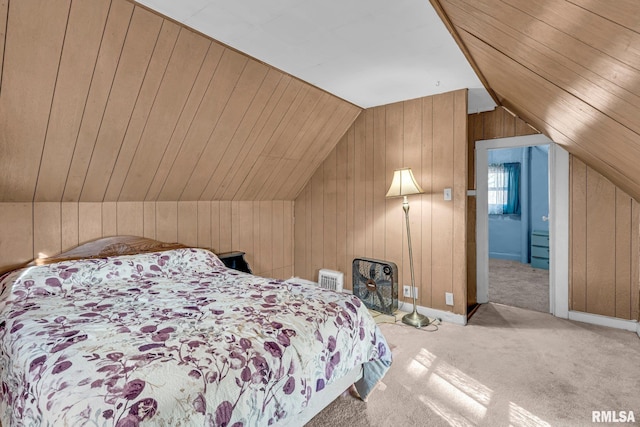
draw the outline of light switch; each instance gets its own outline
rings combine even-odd
[[[445,188],[444,191],[444,200],[447,201],[451,201],[452,197],[451,190],[451,188]]]

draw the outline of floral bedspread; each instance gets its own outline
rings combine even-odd
[[[276,424],[302,411],[317,392],[358,364],[377,363],[389,367],[392,353],[367,310],[356,297],[304,285],[261,278],[227,269],[213,253],[199,249],[181,249],[164,252],[80,261],[70,261],[24,269],[5,276],[0,282],[0,421],[3,426],[84,426],[256,426]]]

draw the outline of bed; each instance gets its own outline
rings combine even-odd
[[[38,260],[0,277],[0,426],[55,426],[185,426],[189,425],[222,426],[302,425],[353,383],[364,400],[391,364],[391,351],[369,313],[356,297],[296,282],[267,279],[229,269],[211,251],[128,236],[95,241],[49,259]]]

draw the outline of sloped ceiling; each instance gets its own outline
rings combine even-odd
[[[359,113],[361,108],[126,0],[61,1],[18,0],[0,2],[0,83],[0,201],[248,200],[293,199]],[[430,0],[451,24],[461,43],[501,103],[559,143],[640,201],[640,4],[634,0],[601,1],[592,0]]]
[[[1,69],[0,106],[0,202],[52,201],[203,200],[292,200],[361,111],[358,107],[126,0],[58,1],[18,0],[0,2]]]
[[[640,201],[640,3],[635,0],[602,1],[596,0],[431,0],[440,3],[465,47],[492,89],[504,105],[601,173],[636,199]]]
[[[469,92],[469,111],[494,110],[495,104],[431,4],[426,0],[279,0],[275,1],[255,0],[230,1],[226,0],[135,0],[137,2],[243,52],[357,105],[363,108],[368,108],[468,88]]]

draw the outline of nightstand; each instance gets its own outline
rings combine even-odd
[[[217,254],[218,258],[229,268],[248,273],[252,273],[250,268],[244,257],[245,252],[239,251],[231,251],[233,252],[228,252]]]

